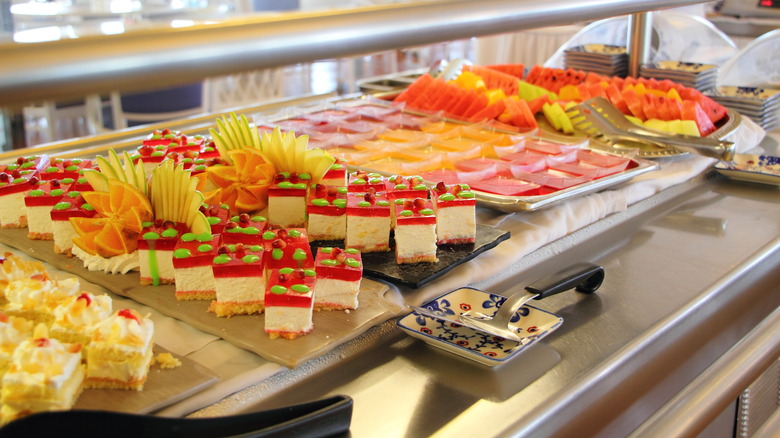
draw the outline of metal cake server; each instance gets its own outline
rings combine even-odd
[[[410,305],[407,306],[419,314],[436,319],[469,327],[476,330],[520,342],[526,337],[520,335],[508,325],[514,315],[524,304],[533,299],[540,299],[572,289],[585,293],[593,293],[599,288],[604,278],[604,271],[602,267],[591,263],[581,262],[570,266],[563,270],[532,283],[523,290],[507,298],[492,318],[485,315],[471,316],[469,312],[459,315],[447,315],[443,312],[439,313],[429,308]]]

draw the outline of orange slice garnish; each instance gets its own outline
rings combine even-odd
[[[109,180],[109,192],[84,192],[83,196],[95,209],[99,216],[88,218],[70,218],[70,222],[79,237],[73,239],[74,244],[89,254],[110,257],[131,253],[137,249],[137,239],[143,227],[143,222],[152,220],[153,216],[151,204],[147,198],[138,189],[131,185],[117,180]]]
[[[228,152],[232,165],[214,166],[207,168],[206,172],[209,180],[217,189],[207,194],[207,198],[220,199],[221,203],[227,204],[233,214],[255,212],[262,209],[267,205],[268,189],[272,182],[275,171],[273,166],[260,151],[253,149],[237,149]]]

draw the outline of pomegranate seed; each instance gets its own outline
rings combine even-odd
[[[175,228],[176,224],[175,222],[170,220],[167,220],[163,222],[162,227],[166,229]]]
[[[52,188],[56,188],[60,187],[61,184],[59,180],[55,179],[54,179],[50,181],[50,185]]]
[[[250,217],[247,213],[243,213],[239,215],[239,222],[244,224],[248,224],[250,221]]]
[[[289,282],[289,274],[280,273],[278,276],[279,282],[282,283],[286,283],[288,280]]]
[[[220,255],[225,255],[229,253],[229,248],[226,246],[220,246],[217,250],[217,254]]]
[[[276,238],[272,243],[272,247],[274,248],[283,249],[287,247],[287,243],[282,239],[280,238]]]
[[[33,177],[30,177],[29,182],[31,185],[37,185],[39,181],[39,178],[35,176],[31,176]]]
[[[409,199],[405,199],[404,202],[404,209],[410,210],[412,209],[414,205],[413,201]]]
[[[282,228],[277,231],[277,238],[283,239],[287,239],[288,237],[288,232],[286,229]]]
[[[298,268],[294,270],[293,273],[294,278],[299,280],[305,278],[305,273],[303,269],[299,268]]]
[[[424,208],[425,206],[425,200],[421,198],[415,198],[413,202],[414,207],[418,210]]]
[[[225,224],[225,229],[229,230],[232,229],[239,227],[238,223],[230,221]]]
[[[374,193],[368,192],[364,194],[364,200],[372,204],[375,202],[376,197]]]
[[[437,192],[442,193],[446,192],[447,191],[447,187],[445,183],[442,181],[441,181],[437,183],[435,187]]]

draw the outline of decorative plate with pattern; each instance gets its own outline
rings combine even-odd
[[[513,358],[558,328],[564,320],[559,316],[526,304],[517,311],[510,324],[520,333],[528,336],[521,342],[508,340],[457,324],[411,312],[397,321],[397,325],[408,334],[436,347],[489,366],[499,365]],[[424,305],[434,312],[452,319],[468,311],[493,316],[506,297],[471,288],[461,288],[438,297]]]

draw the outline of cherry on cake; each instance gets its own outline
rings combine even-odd
[[[212,268],[212,262],[217,253],[217,249],[220,245],[220,235],[207,233],[198,235],[191,233],[184,233],[176,244],[173,255],[173,262],[175,282],[175,295],[178,300],[216,300],[216,283]]]
[[[396,210],[395,247],[396,263],[401,264],[419,263],[421,262],[434,263],[438,261],[437,250],[436,217],[430,200],[423,198],[416,198],[412,199],[405,199],[402,205],[395,205]]]
[[[43,169],[40,173],[40,178],[43,180],[49,180],[56,179],[61,180],[66,178],[70,178],[77,181],[82,175],[84,169],[92,169],[95,163],[91,160],[55,158],[50,160],[49,166]]]
[[[265,295],[265,330],[271,339],[282,337],[289,340],[293,340],[310,332],[313,328],[312,318],[315,289],[316,274],[313,269],[287,268],[269,270],[269,277]]]
[[[359,302],[359,293],[363,269],[361,252],[354,248],[322,247],[317,250],[315,269],[317,276],[317,290],[315,296],[314,306],[315,310],[334,310],[357,309]]]
[[[337,187],[333,186],[329,187],[323,184],[316,184],[310,192],[307,208],[308,218],[307,232],[311,241],[326,240],[344,240],[346,236],[346,205],[347,191],[346,187]]]
[[[223,245],[218,248],[217,254],[213,259],[212,269],[215,281],[216,298],[211,304],[208,310],[221,317],[229,317],[237,315],[259,314],[263,312],[266,283],[265,268],[267,255],[265,249],[257,244],[246,248],[242,243],[234,245]]]
[[[77,295],[71,296],[54,309],[54,320],[50,329],[51,336],[65,343],[80,343],[86,350],[91,342],[93,332],[99,323],[111,316],[113,309],[112,299],[107,295],[95,295],[88,292],[82,292]]]
[[[98,215],[91,205],[85,202],[84,198],[80,195],[72,198],[68,196],[63,199],[52,207],[50,211],[51,225],[54,244],[54,251],[59,254],[64,254],[68,257],[72,257],[73,239],[79,236],[70,222],[71,217],[91,218]]]
[[[275,175],[273,184],[268,188],[268,218],[270,227],[275,228],[300,228],[306,226],[306,208],[308,191],[311,181],[311,176],[307,173],[300,174],[287,172],[280,172]]]
[[[188,231],[185,224],[158,220],[157,221],[144,223],[144,227],[138,239],[138,255],[140,266],[140,284],[145,285],[154,285],[173,284],[175,280],[173,261],[173,252],[180,235]]]
[[[9,368],[2,379],[2,388],[0,395],[2,422],[6,423],[25,416],[38,412],[68,410],[72,407],[84,388],[85,376],[85,367],[82,363],[81,344],[65,344],[55,339],[36,333],[44,330],[36,330],[34,336],[24,340],[15,348]]]
[[[153,359],[154,325],[150,317],[144,317],[132,309],[122,309],[115,312],[96,326],[87,352],[86,387],[91,388],[102,388],[142,390],[147,379],[149,370]]]
[[[347,185],[349,193],[358,192],[383,192],[387,189],[386,179],[381,174],[370,172],[363,170],[359,170],[348,174],[348,180]]]
[[[206,218],[211,228],[211,232],[214,234],[220,234],[224,229],[228,221],[231,217],[230,212],[230,206],[226,204],[212,205],[204,205],[200,209]]]
[[[476,239],[476,202],[474,193],[467,184],[458,184],[448,185],[440,181],[431,191],[431,198],[437,221],[437,245],[473,244]]]
[[[347,234],[345,240],[345,246],[355,248],[363,252],[381,252],[390,250],[390,236],[391,222],[390,203],[384,193],[369,193],[348,193],[347,202]]]
[[[267,252],[266,267],[269,269],[280,269],[284,267],[307,268],[313,267],[314,261],[306,229],[302,228],[286,229],[268,230],[263,234],[264,246]]]
[[[222,232],[222,244],[234,244],[241,243],[245,245],[259,245],[263,244],[263,234],[268,225],[268,218],[258,215],[251,216],[245,212],[241,214],[233,216],[226,222]]]

